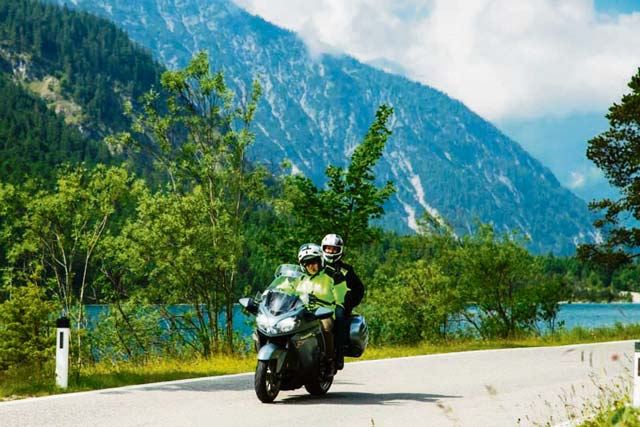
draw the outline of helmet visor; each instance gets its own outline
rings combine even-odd
[[[323,251],[327,254],[331,255],[335,254],[339,254],[341,252],[341,248],[337,246],[330,245],[326,245],[324,246],[323,247]]]

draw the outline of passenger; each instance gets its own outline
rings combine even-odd
[[[336,337],[336,365],[337,369],[342,369],[344,365],[344,354],[348,351],[349,335],[349,330],[350,326],[349,321],[353,308],[357,306],[361,301],[364,295],[365,290],[362,282],[356,274],[352,266],[345,263],[342,259],[344,252],[344,242],[341,236],[336,234],[327,234],[323,239],[321,245],[323,253],[323,259],[327,265],[326,269],[328,274],[331,275],[334,280],[335,285],[346,283],[347,291],[344,301],[344,309],[336,309],[335,318],[335,326],[334,333]]]
[[[344,313],[344,299],[347,292],[346,283],[336,285],[331,275],[327,273],[324,264],[322,250],[318,244],[309,243],[301,246],[298,252],[298,260],[305,273],[296,286],[296,293],[300,295],[304,299],[306,295],[308,303],[319,305],[334,310],[334,314],[337,312]],[[327,354],[333,359],[335,349],[333,329],[334,319],[330,318],[321,320],[323,333],[325,337]],[[346,344],[340,339],[336,344],[342,346]]]

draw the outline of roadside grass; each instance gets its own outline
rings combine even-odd
[[[70,372],[69,379],[69,387],[65,390],[56,386],[54,376],[54,366],[48,366],[49,375],[44,380],[42,375],[36,376],[24,371],[0,374],[0,400],[13,400],[13,399],[93,390],[131,385],[240,373],[254,371],[256,362],[254,354],[234,355],[217,355],[209,359],[198,357],[182,358],[156,358],[147,360],[143,362],[120,362],[116,364],[109,362],[102,362],[86,366],[75,372]]]
[[[138,384],[249,372],[255,369],[255,353],[250,352],[245,354],[225,355],[216,355],[208,359],[198,357],[182,358],[156,358],[141,362],[102,362],[87,366],[70,373],[68,389],[63,390],[55,386],[53,363],[42,369],[46,375],[38,375],[26,370],[0,373],[0,400],[9,400],[34,396],[84,391]],[[363,356],[357,359],[347,358],[348,362],[465,351],[529,347],[551,346],[635,339],[640,338],[640,324],[632,325],[617,324],[612,327],[592,329],[577,328],[540,337],[534,336],[524,336],[519,338],[487,340],[470,339],[458,339],[436,343],[425,342],[414,345],[403,345],[369,346]]]
[[[623,375],[612,384],[604,386],[598,385],[599,392],[597,398],[592,401],[588,401],[584,404],[579,413],[572,412],[568,413],[570,420],[574,420],[573,425],[579,427],[640,427],[640,408],[635,408],[630,405],[630,397],[633,390],[630,379],[630,374],[628,371],[627,375]]]
[[[183,379],[241,373],[253,371],[256,364],[255,355],[251,354],[244,355],[217,355],[209,359],[198,357],[187,359],[167,359],[159,358],[150,360],[144,363],[120,363],[116,365],[108,363],[101,363],[82,369],[75,385],[76,390],[89,390],[115,387],[126,385],[177,380]]]
[[[479,350],[535,347],[556,346],[625,340],[640,339],[640,324],[624,325],[617,322],[616,326],[591,329],[579,327],[569,330],[561,330],[549,335],[539,336],[524,336],[506,339],[481,340],[472,338],[466,339],[458,339],[437,343],[422,342],[416,345],[370,346],[361,358],[346,360],[369,360],[422,355]]]
[[[640,409],[628,406],[628,402],[622,401],[616,401],[611,409],[599,412],[594,418],[579,425],[579,427],[640,427]]]

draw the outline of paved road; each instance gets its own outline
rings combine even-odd
[[[261,404],[253,392],[253,374],[246,374],[153,384],[0,403],[0,426],[306,426],[506,426],[558,424],[567,419],[566,406],[581,405],[583,397],[597,395],[597,387],[616,382],[629,382],[634,342],[622,342],[561,347],[480,351],[353,363],[349,363],[338,376],[328,395],[323,398],[313,398],[301,390],[280,393],[275,404]]]

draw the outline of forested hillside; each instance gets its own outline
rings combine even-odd
[[[130,41],[126,33],[107,21],[90,14],[31,0],[0,0],[0,82],[4,99],[0,111],[0,131],[3,136],[0,147],[3,167],[0,171],[0,179],[14,181],[28,174],[51,178],[51,169],[63,162],[86,162],[90,164],[107,161],[111,155],[101,138],[115,131],[126,129],[131,124],[123,112],[123,102],[136,99],[153,85],[157,85],[162,68],[141,48]]]
[[[62,117],[47,108],[46,103],[29,92],[23,87],[13,81],[6,75],[0,75],[0,92],[2,99],[0,103],[0,180],[15,183],[23,182],[27,177],[39,177],[50,182],[53,178],[53,167],[66,162],[75,163],[86,162],[91,164],[108,161],[110,157],[106,147],[103,143],[87,139],[75,128],[66,124]]]

